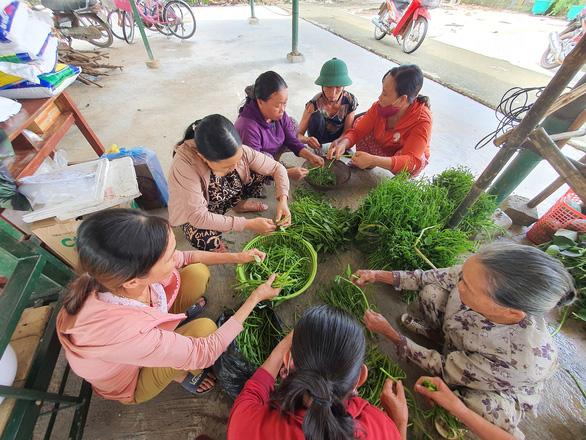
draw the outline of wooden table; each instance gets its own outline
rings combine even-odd
[[[33,174],[46,158],[54,153],[57,145],[73,124],[75,123],[99,157],[105,152],[103,146],[78,109],[65,91],[58,95],[50,98],[19,100],[22,105],[20,112],[6,121],[0,124],[7,134],[15,151],[15,156],[4,159],[4,162],[15,179]],[[29,127],[33,121],[41,115],[53,102],[59,108],[60,113],[39,142],[32,141],[22,132]]]

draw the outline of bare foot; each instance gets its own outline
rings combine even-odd
[[[197,390],[197,392],[204,392],[210,389],[215,385],[217,378],[210,372],[209,372],[206,377],[200,385]]]
[[[247,212],[262,212],[267,210],[268,206],[261,202],[248,200],[239,202],[236,206],[232,208],[235,213],[239,214]]]

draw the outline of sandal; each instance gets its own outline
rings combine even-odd
[[[413,317],[406,313],[401,316],[401,323],[409,330],[413,332],[424,336],[434,341],[439,342],[441,338],[439,334],[432,328],[424,323],[418,319]]]
[[[228,252],[227,248],[223,242],[223,241],[220,240],[219,245],[219,247],[211,251],[211,252],[220,253],[228,253]]]
[[[259,202],[247,200],[242,206],[241,209],[237,210],[233,208],[233,211],[238,214],[241,214],[247,212],[262,212],[267,210],[269,206],[261,202]]]
[[[177,327],[178,328],[184,325],[193,320],[203,312],[206,308],[208,304],[208,299],[204,296],[202,296],[205,302],[203,306],[199,304],[199,300],[186,311],[187,317],[182,321],[180,323]]]
[[[217,379],[211,387],[206,390],[202,391],[198,391],[198,389],[203,382],[208,376],[211,372],[211,368],[207,368],[203,370],[196,376],[190,373],[188,373],[186,378],[181,382],[181,386],[182,386],[189,391],[195,395],[200,396],[207,393],[213,389],[217,383]]]

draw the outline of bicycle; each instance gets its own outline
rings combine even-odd
[[[152,30],[153,27],[164,35],[174,35],[181,39],[186,39],[190,38],[194,35],[196,28],[196,22],[194,14],[190,6],[184,0],[171,0],[166,2],[163,0],[138,0],[136,4],[139,15],[146,28]],[[122,31],[125,39],[128,43],[132,42],[134,35],[134,21],[130,0],[114,0],[115,4],[122,13]]]

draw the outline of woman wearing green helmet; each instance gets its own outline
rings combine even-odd
[[[345,90],[345,86],[351,85],[352,81],[348,75],[347,65],[341,59],[333,58],[322,65],[319,77],[315,80],[315,84],[322,86],[322,91],[311,99],[307,104],[299,125],[299,132],[298,137],[300,141],[315,149],[320,148],[322,143],[328,143],[339,139],[352,127],[358,102],[353,94]]]

